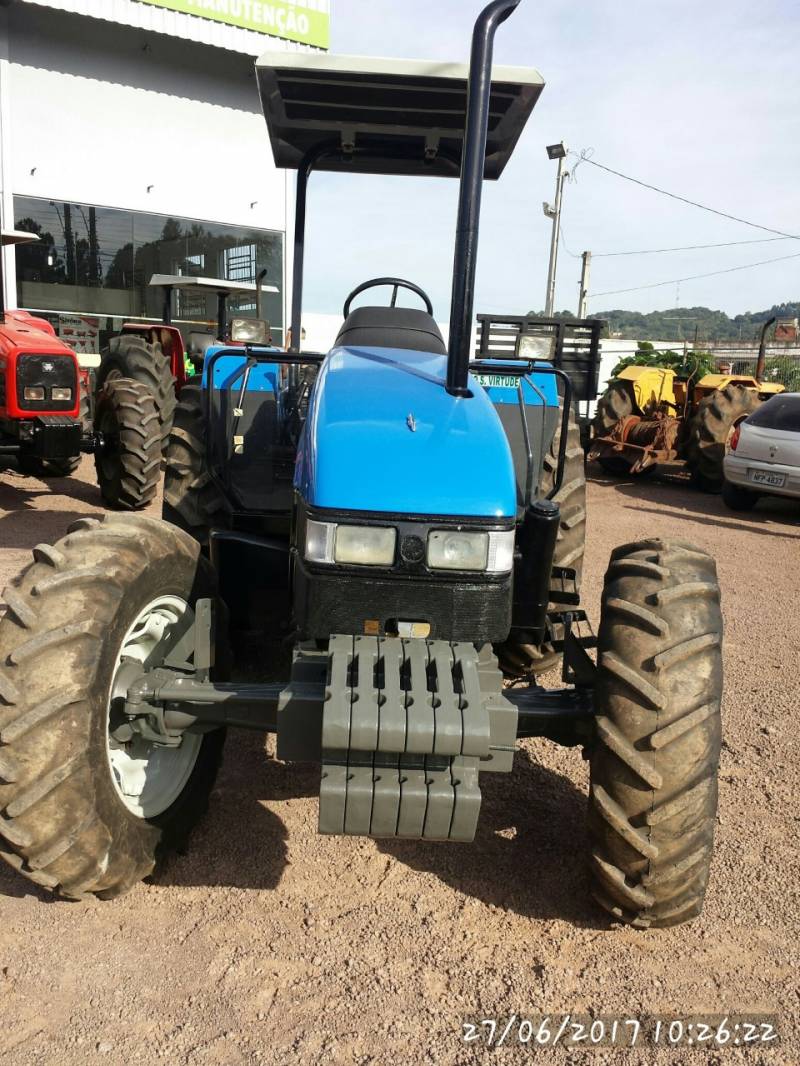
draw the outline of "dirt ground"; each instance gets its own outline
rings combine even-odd
[[[718,559],[726,624],[724,726],[717,847],[706,911],[684,928],[645,932],[609,925],[588,899],[585,869],[587,771],[579,752],[532,741],[523,744],[511,777],[484,776],[482,826],[473,846],[451,846],[317,837],[315,830],[318,773],[281,766],[258,735],[232,734],[208,816],[189,848],[154,880],[116,902],[56,902],[0,863],[0,1062],[13,1064],[164,1063],[191,1064],[449,1063],[542,1061],[798,1063],[800,919],[798,720],[800,709],[800,507],[774,501],[741,518],[726,510],[720,499],[693,493],[678,474],[635,484],[596,478],[590,482],[590,532],[584,598],[595,623],[603,573],[612,546],[653,534],[688,540],[713,552]],[[777,1013],[782,1039],[780,1046],[668,1051],[642,1045],[635,1050],[552,1051],[512,1044],[495,1050],[462,1041],[462,1022],[471,1018],[590,1013],[603,1016]],[[58,538],[72,520],[100,510],[89,459],[76,478],[48,484],[0,474],[0,580],[3,584],[26,562],[33,544]]]

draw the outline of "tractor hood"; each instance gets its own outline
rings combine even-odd
[[[295,487],[309,506],[334,510],[376,512],[407,515],[499,518],[516,516],[516,492],[513,462],[506,436],[495,409],[481,387],[471,378],[472,398],[455,398],[445,390],[447,360],[445,356],[404,350],[337,347],[326,357],[317,382],[297,461]]]

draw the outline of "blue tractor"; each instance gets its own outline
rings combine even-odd
[[[500,177],[543,86],[536,71],[492,67],[494,33],[520,0],[492,0],[475,25],[470,67],[281,53],[258,61],[258,79],[276,163],[298,172],[290,351],[250,343],[207,350],[201,381],[182,390],[166,452],[164,521],[140,515],[80,520],[56,545],[37,545],[33,562],[4,593],[8,613],[0,624],[0,834],[3,856],[27,878],[68,897],[116,897],[151,872],[161,854],[180,843],[207,806],[228,726],[276,732],[278,759],[320,763],[319,828],[322,833],[461,842],[474,840],[481,808],[480,772],[511,772],[518,738],[539,737],[582,748],[590,760],[589,855],[593,896],[613,917],[640,926],[671,925],[700,913],[711,861],[720,739],[721,619],[714,561],[692,546],[647,539],[614,550],[606,577],[595,657],[578,596],[585,524],[585,486],[569,376],[533,352],[472,359],[473,298],[482,182]],[[375,278],[349,295],[338,340],[326,355],[300,350],[306,192],[312,170],[458,178],[460,189],[449,338],[445,342],[425,292],[402,278]],[[363,291],[388,285],[390,305],[354,306]],[[548,691],[537,677],[558,658],[562,684]],[[257,654],[243,673],[239,655],[245,635]],[[292,651],[283,680],[275,680],[282,647]],[[422,307],[398,306],[399,291],[409,290]]]

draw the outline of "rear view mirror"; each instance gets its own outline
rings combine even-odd
[[[268,345],[270,341],[270,324],[265,320],[254,318],[231,318],[230,336],[231,342],[259,345]]]

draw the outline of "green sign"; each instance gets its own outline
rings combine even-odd
[[[141,1],[171,10],[225,23],[230,25],[323,49],[328,49],[330,38],[330,15],[309,8],[300,0],[296,3],[285,0],[141,0]]]

